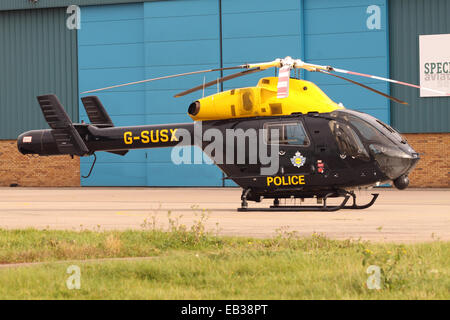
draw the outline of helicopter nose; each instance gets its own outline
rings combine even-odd
[[[394,181],[394,185],[399,189],[403,189],[407,187],[409,183],[408,175],[416,165],[420,159],[418,154],[411,148],[407,151],[393,146],[389,147],[375,144],[370,144],[370,150],[383,173],[390,179]]]
[[[393,180],[394,185],[397,189],[402,190],[407,188],[409,184],[409,179],[408,175],[413,169],[417,164],[419,160],[419,154],[415,153],[411,155],[411,157],[409,163],[405,169],[403,174]]]

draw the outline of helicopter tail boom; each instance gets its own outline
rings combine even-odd
[[[67,155],[88,156],[98,151],[104,151],[123,156],[131,149],[174,147],[182,141],[185,146],[192,143],[188,140],[183,142],[184,138],[193,134],[194,123],[178,124],[152,125],[121,127],[115,127],[105,109],[98,98],[94,96],[82,98],[90,123],[72,123],[56,95],[50,94],[37,97],[41,109],[50,129],[34,130],[22,133],[18,138],[17,143],[19,151],[23,154],[35,154],[43,156],[56,155]]]

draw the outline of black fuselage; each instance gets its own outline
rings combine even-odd
[[[304,198],[323,195],[332,191],[372,185],[408,175],[418,160],[418,156],[396,131],[372,117],[358,112],[345,110],[331,113],[298,114],[276,117],[258,117],[176,124],[123,127],[106,127],[84,124],[74,124],[74,127],[89,150],[89,154],[100,151],[119,153],[134,149],[198,145],[226,175],[226,179],[230,179],[243,188],[249,189],[248,200],[258,200],[262,197],[271,198],[297,197]],[[18,149],[24,154],[54,155],[61,154],[61,142],[57,143],[53,129],[28,131],[18,138]],[[267,166],[258,156],[262,151],[273,158],[278,157],[277,170],[269,175],[261,173],[261,169]],[[212,129],[224,136],[223,141],[216,141],[216,148],[212,149],[211,144],[215,139],[204,139],[205,134]],[[275,141],[270,135],[270,130],[277,129],[280,135]],[[273,143],[277,145],[276,154],[271,154]],[[226,138],[228,132],[237,134]],[[223,155],[216,154],[220,148]]]

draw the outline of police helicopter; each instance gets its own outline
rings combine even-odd
[[[50,129],[28,131],[18,136],[18,149],[22,154],[87,156],[94,155],[98,151],[104,151],[124,156],[132,149],[186,146],[198,145],[225,174],[225,179],[230,179],[242,188],[241,205],[238,211],[333,211],[341,209],[363,209],[372,206],[379,195],[374,192],[368,204],[358,205],[354,189],[366,188],[392,181],[398,189],[405,189],[409,183],[408,175],[419,161],[419,155],[395,129],[368,114],[347,109],[331,100],[318,86],[311,82],[290,77],[292,69],[301,69],[311,72],[318,72],[345,80],[402,104],[407,103],[336,73],[341,73],[366,77],[432,91],[436,90],[390,79],[306,62],[287,57],[268,62],[242,65],[231,67],[196,71],[133,82],[82,92],[89,93],[140,83],[204,73],[239,69],[243,70],[206,83],[180,93],[174,97],[179,97],[232,79],[272,68],[278,69],[278,77],[264,77],[253,87],[239,88],[221,92],[196,100],[189,105],[187,112],[194,122],[190,123],[116,127],[97,96],[92,95],[81,98],[91,123],[72,123],[57,97],[51,94],[36,97]],[[217,142],[224,155],[210,149],[207,139],[194,140],[212,129],[224,135],[231,130],[236,133],[233,138]],[[277,157],[276,169],[264,174],[267,164],[259,158],[252,162],[252,155],[264,149],[272,157]],[[264,198],[273,199],[273,205],[268,208],[248,208],[248,201],[260,202]],[[300,199],[300,205],[280,205],[280,199]],[[301,205],[304,198],[316,198],[318,205]],[[327,199],[342,197],[342,202],[337,205],[327,205]],[[251,135],[246,135],[250,129],[260,132],[255,141],[249,141]],[[353,204],[346,205],[351,196]],[[95,157],[89,175],[95,165]],[[235,161],[240,156],[244,161]]]

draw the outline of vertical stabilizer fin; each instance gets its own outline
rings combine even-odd
[[[81,98],[81,99],[91,124],[93,125],[105,127],[114,127],[113,123],[105,109],[100,100],[97,96],[89,96]]]
[[[46,121],[52,130],[51,132],[56,142],[58,150],[63,154],[68,154],[82,156],[88,154],[89,150],[70,119],[57,97],[53,94],[43,95],[37,97],[40,106]]]

